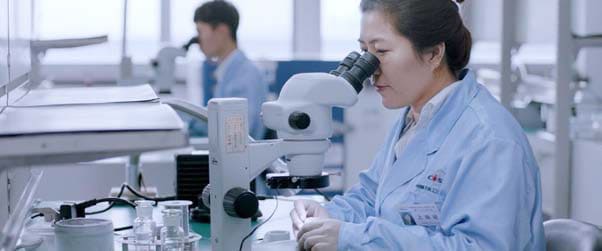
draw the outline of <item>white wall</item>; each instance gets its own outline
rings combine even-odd
[[[37,191],[34,197],[44,200],[84,200],[107,197],[111,188],[120,186],[125,180],[125,166],[128,158],[114,158],[95,162],[49,166],[42,166],[44,169],[44,176],[40,183]],[[141,160],[142,165],[141,169],[143,173],[145,185],[157,187],[160,196],[175,195],[175,184],[176,168],[173,152],[166,152],[162,154],[143,154]]]
[[[502,0],[490,0],[486,1],[467,1],[468,12],[465,16],[468,18],[466,21],[468,28],[471,30],[474,40],[496,41],[500,41],[501,23],[501,16]]]
[[[542,43],[553,43],[556,37],[557,11],[557,0],[516,0],[517,6],[515,16],[509,18],[517,18],[518,29],[517,34],[519,42]],[[502,3],[503,0],[488,0],[486,1],[470,1],[468,17],[467,23],[473,34],[475,40],[492,41],[500,41],[501,37]]]
[[[574,141],[574,146],[572,159],[573,167],[573,178],[571,186],[572,202],[571,208],[573,217],[602,225],[602,217],[600,213],[602,209],[602,197],[594,196],[592,192],[602,189],[597,179],[600,175],[599,160],[596,156],[602,149],[601,142],[579,139]],[[517,39],[519,43],[540,44],[551,44],[555,46],[557,33],[558,0],[516,0],[517,4]],[[499,42],[501,37],[501,4],[503,0],[491,0],[487,1],[469,1],[466,17],[473,34],[475,41],[490,41]],[[600,106],[602,101],[602,49],[586,49],[580,53],[576,67],[580,76],[589,79],[588,85],[584,92],[585,99],[589,102]],[[555,200],[554,189],[554,153],[553,142],[530,136],[531,142],[539,163],[542,176],[543,198],[544,210],[550,211]],[[581,35],[602,34],[602,16],[599,12],[602,8],[602,1],[596,0],[573,0],[573,29],[576,34]]]
[[[600,14],[600,10],[602,10],[602,1],[596,0],[574,0],[574,28],[575,34],[580,35],[602,34],[602,17]],[[599,70],[602,66],[602,48],[593,48],[589,49],[586,49],[581,53],[578,64],[578,68],[581,74],[590,79],[590,83],[586,92],[591,98],[600,100],[602,96],[602,71]]]

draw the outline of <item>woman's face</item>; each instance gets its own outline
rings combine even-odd
[[[359,42],[363,51],[368,51],[377,56],[381,63],[379,68],[374,74],[373,84],[377,89],[378,93],[383,97],[382,102],[385,107],[390,109],[394,109],[416,104],[433,79],[433,72],[431,66],[418,58],[423,56],[417,55],[410,41],[398,33],[392,25],[387,17],[379,11],[367,11],[362,14],[361,27]]]

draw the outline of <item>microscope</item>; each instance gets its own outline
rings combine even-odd
[[[244,245],[240,243],[251,230],[250,218],[258,211],[258,200],[249,189],[249,182],[276,161],[283,157],[288,172],[267,175],[267,185],[273,189],[296,188],[321,188],[329,186],[329,175],[322,171],[325,153],[330,145],[329,139],[333,133],[332,118],[332,107],[349,107],[356,103],[364,81],[370,77],[378,67],[380,62],[376,57],[368,52],[362,54],[353,51],[331,73],[303,73],[292,76],[284,85],[278,99],[262,104],[262,118],[265,126],[277,131],[279,139],[255,141],[248,136],[248,115],[247,100],[243,98],[221,98],[211,99],[208,104],[208,111],[210,156],[210,191],[204,191],[203,203],[211,209],[211,236],[212,250],[238,250],[241,245],[243,250],[250,250],[251,244]]]
[[[151,60],[151,65],[154,71],[154,77],[153,81],[155,85],[156,90],[161,94],[171,94],[172,88],[176,83],[175,70],[176,72],[176,58],[181,57],[185,57],[190,47],[194,44],[198,43],[198,38],[194,35],[187,43],[180,47],[168,46],[161,48],[158,53],[155,59]]]

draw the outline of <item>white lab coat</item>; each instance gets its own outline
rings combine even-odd
[[[401,118],[394,127],[369,169],[360,174],[360,182],[342,196],[337,196],[325,206],[331,217],[344,221],[339,232],[338,250],[545,250],[545,243],[542,220],[540,174],[529,144],[520,126],[509,112],[492,97],[485,87],[477,83],[473,71],[463,70],[459,84],[449,95],[427,126],[419,128],[399,158],[395,160],[394,147],[404,123],[403,117],[409,108],[402,109]],[[408,208],[414,208],[414,219],[428,214],[428,208],[437,212],[430,215],[438,220],[435,225],[423,224],[419,221],[407,220]]]

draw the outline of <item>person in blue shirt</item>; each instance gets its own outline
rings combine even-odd
[[[268,86],[261,72],[254,64],[237,46],[237,31],[239,23],[239,14],[236,8],[231,3],[221,0],[214,0],[203,4],[195,10],[194,19],[198,34],[198,40],[201,51],[205,54],[206,58],[219,64],[214,74],[217,83],[212,94],[212,98],[237,97],[247,98],[249,110],[249,134],[256,139],[264,138],[265,129],[262,124],[260,116],[261,105],[266,99],[268,92]],[[192,126],[195,130],[206,131],[198,128],[203,126]]]
[[[359,41],[362,49],[377,55],[381,63],[371,80],[382,97],[383,106],[392,109],[401,108],[400,117],[370,167],[360,174],[359,183],[324,205],[310,200],[296,200],[291,215],[299,247],[308,250],[541,250],[545,250],[539,169],[522,128],[508,111],[476,79],[474,72],[465,68],[469,61],[472,41],[470,33],[464,25],[458,11],[458,3],[451,0],[362,0],[360,7],[362,14],[361,29]]]

